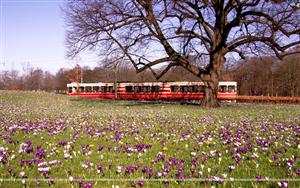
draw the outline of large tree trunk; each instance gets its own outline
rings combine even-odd
[[[219,80],[221,76],[221,73],[223,69],[224,62],[225,62],[224,54],[221,50],[221,52],[215,54],[211,56],[210,69],[209,73],[201,77],[204,82],[204,87],[205,85],[204,92],[204,97],[201,105],[205,107],[219,107],[220,105],[218,100],[217,97],[219,86]]]
[[[206,81],[205,84],[204,93],[204,97],[201,105],[205,107],[218,107],[220,106],[217,98],[218,88],[218,79],[214,78],[209,81]]]

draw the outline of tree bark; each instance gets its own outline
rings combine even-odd
[[[205,82],[204,95],[204,97],[201,104],[204,107],[219,107],[220,105],[217,98],[218,88],[218,79],[214,79],[216,78],[212,79],[209,81]]]
[[[201,104],[204,107],[219,107],[220,105],[217,96],[219,88],[219,81],[225,60],[224,53],[225,55],[225,49],[224,49],[220,51],[211,56],[211,61],[209,65],[210,66],[211,66],[209,70],[210,70],[208,74],[202,76],[201,78],[204,82],[204,97]]]

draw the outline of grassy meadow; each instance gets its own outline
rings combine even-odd
[[[242,104],[223,104],[221,108],[213,109],[208,109],[193,105],[167,104],[150,104],[133,101],[119,101],[95,99],[84,99],[46,93],[18,92],[0,92],[0,187],[100,187],[256,187],[300,187],[300,105]]]

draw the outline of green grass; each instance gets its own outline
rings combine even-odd
[[[140,178],[144,180],[144,187],[200,187],[278,187],[279,179],[287,179],[289,187],[299,187],[300,156],[300,106],[294,105],[236,104],[223,104],[221,108],[209,109],[194,105],[166,104],[150,104],[133,101],[120,101],[97,99],[85,99],[45,93],[19,92],[0,92],[0,132],[1,136],[0,149],[0,187],[22,187],[22,179],[28,187],[48,186],[48,179],[54,179],[53,187],[78,187],[79,183],[74,180],[73,184],[69,180],[70,176],[77,180],[82,178],[84,183],[90,183],[95,187],[110,187],[117,185],[121,187],[139,186],[137,182]],[[38,163],[49,162],[54,160],[60,160],[62,164],[52,165],[48,164],[43,167],[51,167],[50,172],[44,175],[38,171]],[[32,142],[32,151],[19,153],[22,144],[28,141]],[[21,165],[21,161],[38,159],[39,161],[30,165]],[[152,147],[137,151],[136,143],[145,146],[151,143]],[[127,166],[139,165],[136,169],[129,173],[124,172]],[[152,168],[153,175],[149,178],[149,170],[145,173],[141,172],[143,167]],[[222,182],[204,182],[199,180],[211,179],[222,179]],[[82,146],[88,146],[87,152],[91,150],[91,154],[83,154]],[[97,165],[102,165],[103,173],[97,173]],[[94,164],[86,168],[82,166],[85,161]],[[43,150],[45,155],[38,155],[38,150]],[[121,172],[117,173],[118,166],[123,166]],[[103,151],[98,151],[98,146],[104,146]],[[162,179],[168,179],[169,183],[165,185]],[[71,157],[64,158],[65,153],[69,153]],[[19,172],[24,172],[26,177],[21,177]],[[256,181],[256,176],[260,176],[262,181]],[[230,170],[228,166],[234,166],[235,170]],[[65,146],[58,145],[65,140]],[[157,156],[161,154],[164,156],[164,160]],[[68,144],[72,149],[64,149]],[[180,168],[185,169],[179,175]],[[127,152],[130,146],[132,152]],[[191,174],[191,168],[196,172]]]

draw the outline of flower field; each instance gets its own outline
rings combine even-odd
[[[24,186],[35,187],[42,186],[63,187],[184,187],[300,187],[300,105],[226,104],[217,109],[204,109],[198,106],[173,104],[144,104],[131,101],[121,101],[71,98],[66,96],[44,93],[18,92],[0,92],[0,187],[20,187]]]

